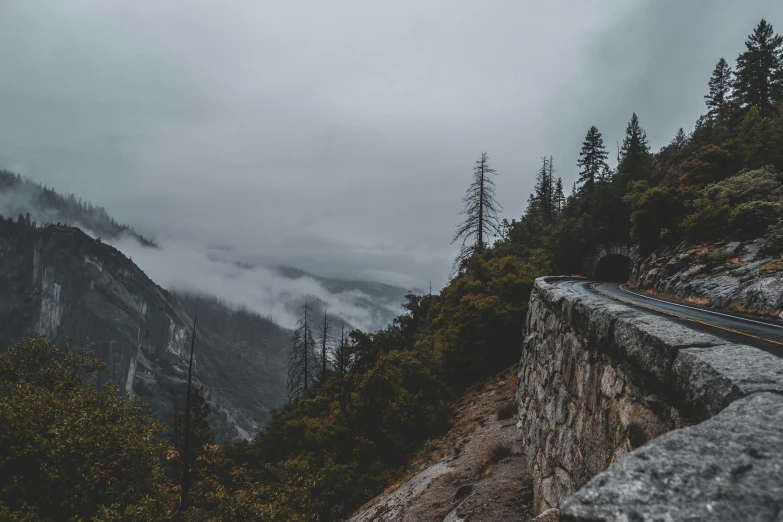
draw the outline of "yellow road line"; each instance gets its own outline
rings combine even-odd
[[[778,345],[783,346],[783,342],[778,341],[762,337],[738,330],[699,320],[683,316],[667,311],[620,298],[601,291],[596,288],[596,283],[592,283],[588,286],[595,292],[608,298],[634,306],[643,308],[680,319],[699,324],[719,329],[744,336],[771,343]]]

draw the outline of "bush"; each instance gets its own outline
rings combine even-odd
[[[497,463],[507,457],[511,456],[512,454],[511,446],[507,443],[501,442],[497,442],[486,450],[482,460],[483,467],[486,467],[493,463]]]
[[[659,247],[663,242],[677,242],[677,234],[673,234],[671,230],[677,230],[677,225],[683,218],[685,214],[685,207],[684,202],[688,193],[675,188],[658,186],[649,188],[646,182],[639,182],[631,185],[631,190],[623,199],[630,207],[631,237],[639,246],[643,254],[649,253]]]
[[[747,171],[717,183],[710,184],[702,190],[693,204],[693,211],[681,222],[681,228],[688,239],[693,242],[718,239],[729,237],[740,239],[762,236],[768,226],[776,221],[779,214],[779,208],[776,204],[783,198],[783,186],[780,182],[779,175],[771,166],[751,171]]]
[[[506,367],[518,358],[524,324],[524,314],[535,277],[541,275],[538,269],[514,256],[485,260],[475,255],[470,261],[466,272],[455,278],[448,287],[443,290],[441,308],[435,321],[434,350],[436,358],[442,366],[447,383],[457,388],[483,378]]]
[[[709,270],[710,269],[722,265],[729,261],[733,256],[733,252],[725,248],[719,248],[708,252],[701,256],[701,262],[705,264]]]
[[[96,517],[101,520],[158,520],[164,513],[168,499],[164,474],[161,464],[164,449],[155,442],[162,429],[160,424],[152,423],[148,407],[136,399],[121,397],[115,384],[99,388],[89,382],[104,365],[81,349],[63,352],[41,338],[23,342],[12,347],[0,357],[0,477],[13,478],[0,480],[0,514],[11,519],[84,520]]]
[[[497,419],[502,421],[514,417],[517,413],[517,408],[515,402],[512,401],[508,402],[508,401],[500,404],[497,409]]]
[[[732,236],[738,239],[748,239],[761,237],[767,232],[768,228],[778,221],[780,214],[780,204],[764,201],[751,201],[753,202],[742,203],[733,209],[729,220],[730,232]]]
[[[768,247],[771,253],[783,253],[783,218],[775,224],[769,226],[764,237],[768,242]]]

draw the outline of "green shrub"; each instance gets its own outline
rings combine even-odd
[[[783,253],[783,218],[775,224],[769,226],[766,231],[765,238],[768,242],[769,246],[770,253]]]
[[[734,254],[733,252],[725,248],[717,248],[719,249],[712,250],[701,256],[701,262],[705,264],[709,270],[710,269],[724,264],[732,258]]]
[[[99,388],[89,383],[104,364],[80,349],[63,352],[41,338],[18,343],[0,356],[0,476],[13,480],[0,479],[0,518],[14,520],[156,520],[161,518],[169,499],[161,462],[163,451],[156,441],[163,426],[151,421],[148,407],[135,398],[121,396],[115,384]]]
[[[755,170],[746,171],[720,182],[710,184],[701,191],[698,198],[693,202],[692,210],[681,223],[681,228],[686,237],[692,242],[730,238],[743,239],[762,236],[769,225],[777,221],[780,212],[777,204],[783,197],[783,186],[780,181],[779,173],[771,167],[766,167]]]
[[[517,409],[516,405],[514,401],[507,401],[500,404],[497,409],[497,419],[502,421],[514,417],[517,413]]]
[[[753,202],[742,203],[733,209],[729,221],[730,232],[736,239],[748,239],[762,237],[766,232],[770,226],[777,222],[780,215],[780,205],[776,203],[765,201],[751,201]]]
[[[630,206],[631,237],[639,246],[642,253],[647,253],[655,249],[665,242],[677,242],[677,234],[673,234],[671,230],[677,230],[677,224],[683,219],[686,209],[684,201],[688,196],[687,192],[671,187],[656,186],[649,188],[646,182],[632,183],[629,191],[622,201]]]

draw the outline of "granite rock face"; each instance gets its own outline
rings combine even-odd
[[[193,325],[192,320],[174,297],[151,281],[135,264],[116,249],[90,237],[76,228],[52,226],[38,228],[0,219],[0,350],[27,337],[43,335],[57,344],[85,346],[106,363],[107,368],[99,377],[99,384],[111,380],[118,382],[122,391],[135,394],[151,405],[157,418],[170,421],[174,412],[174,394],[183,394],[186,372],[186,357]],[[276,341],[249,347],[236,340],[200,327],[195,358],[195,377],[212,409],[211,423],[219,438],[249,437],[267,421],[269,409],[284,402],[287,352],[274,345],[288,336],[281,328]]]
[[[533,475],[535,512],[559,507],[561,520],[586,521],[731,520],[777,520],[783,503],[783,459],[780,452],[783,422],[783,360],[751,347],[731,343],[632,308],[578,292],[556,283],[557,278],[537,279],[531,298],[518,385],[519,431]],[[734,492],[732,485],[742,483]]]
[[[781,256],[768,253],[767,244],[763,238],[742,243],[735,242],[712,245],[689,246],[681,245],[676,248],[667,248],[656,252],[645,258],[636,255],[632,256],[631,284],[639,290],[652,290],[660,294],[682,299],[693,298],[699,302],[713,307],[783,318],[783,260]]]

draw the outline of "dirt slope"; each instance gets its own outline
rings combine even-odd
[[[532,483],[528,470],[524,469],[516,426],[516,409],[514,395],[516,388],[515,366],[468,390],[457,403],[453,420],[453,427],[444,437],[429,442],[420,456],[413,461],[408,471],[399,482],[364,506],[351,518],[349,522],[460,522],[464,521],[479,522],[520,522],[532,517]]]

